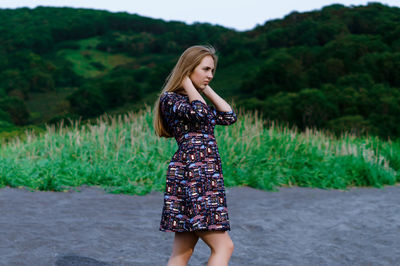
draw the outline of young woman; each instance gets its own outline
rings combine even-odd
[[[214,135],[214,126],[219,125],[230,125],[236,122],[237,117],[234,111],[227,102],[216,93],[209,85],[215,73],[217,58],[213,47],[196,45],[191,47],[184,51],[170,74],[155,106],[154,128],[158,136],[168,138],[173,136],[177,141],[178,149],[172,157],[167,170],[164,198],[161,221],[159,230],[167,232],[175,232],[173,250],[168,262],[168,266],[187,265],[199,237],[211,248],[211,255],[208,261],[208,266],[214,266],[228,265],[234,246],[228,232],[230,227],[220,155]],[[201,94],[207,97],[214,106],[208,105]]]

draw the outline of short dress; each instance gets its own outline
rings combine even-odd
[[[219,125],[231,125],[237,121],[237,117],[234,111],[223,112],[198,100],[189,101],[189,97],[173,92],[164,92],[160,98],[160,110],[168,129],[174,136],[178,144],[178,148],[168,165],[161,220],[159,230],[167,232],[185,232],[198,230],[213,231],[222,231],[231,230],[230,227],[221,161],[216,140],[214,134],[214,126]]]

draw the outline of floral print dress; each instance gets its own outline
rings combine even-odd
[[[173,92],[164,92],[160,98],[160,110],[168,129],[174,136],[178,145],[178,149],[174,154],[168,166],[166,177],[166,185],[160,225],[159,230],[169,232],[183,232],[199,230],[230,230],[230,226],[225,191],[221,162],[216,140],[214,136],[214,126],[219,125],[230,125],[236,122],[237,117],[234,111],[223,112],[205,104],[199,100],[189,101],[189,97]]]

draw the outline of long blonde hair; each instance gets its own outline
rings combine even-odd
[[[207,45],[196,45],[188,48],[183,52],[175,66],[170,73],[167,78],[162,90],[156,100],[153,111],[154,116],[153,123],[155,134],[160,137],[164,137],[168,138],[172,137],[172,132],[167,131],[166,121],[163,119],[160,108],[160,99],[161,95],[165,92],[179,92],[183,90],[181,86],[182,81],[185,76],[189,76],[200,63],[203,58],[207,56],[212,56],[214,63],[214,73],[217,63],[218,57],[216,56],[214,47]]]

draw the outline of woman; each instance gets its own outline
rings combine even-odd
[[[214,75],[217,62],[217,58],[214,48],[207,46],[197,46],[191,47],[184,51],[170,74],[155,106],[154,127],[157,135],[161,137],[175,137],[178,144],[178,149],[173,156],[168,167],[160,230],[167,232],[175,232],[173,250],[167,265],[187,265],[199,237],[211,248],[211,255],[208,261],[208,265],[227,265],[234,248],[232,240],[227,232],[230,228],[220,156],[214,134],[214,125],[229,125],[235,123],[237,118],[235,113],[228,103],[217,94],[209,85]],[[208,106],[201,93],[212,102],[214,106]]]

